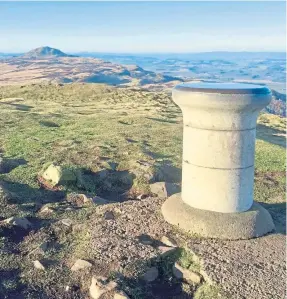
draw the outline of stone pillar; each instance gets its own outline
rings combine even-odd
[[[183,83],[173,88],[173,100],[182,110],[184,127],[183,136],[182,193],[173,196],[167,200],[162,209],[164,217],[170,222],[193,232],[212,237],[220,237],[232,239],[247,238],[264,234],[273,229],[274,225],[268,212],[257,204],[253,204],[254,166],[255,141],[256,133],[256,123],[259,112],[271,101],[271,93],[269,89],[261,85],[229,83]],[[213,222],[208,229],[210,219],[216,220],[219,225],[232,225],[233,229],[228,233],[221,229],[219,234],[214,231]],[[178,213],[181,208],[189,212],[187,223],[193,222],[193,226],[182,224],[182,211]],[[258,228],[258,219],[261,224],[262,228]],[[199,228],[195,221],[200,221]],[[268,222],[267,226],[262,221]],[[244,227],[237,226],[241,223]],[[200,215],[200,219],[196,218]]]

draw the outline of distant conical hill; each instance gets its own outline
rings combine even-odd
[[[63,52],[58,49],[53,48],[46,46],[44,47],[40,47],[32,50],[26,53],[21,57],[26,58],[39,58],[44,57],[42,58],[51,57],[75,57],[74,55],[70,55]]]

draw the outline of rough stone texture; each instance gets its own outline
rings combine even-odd
[[[177,247],[176,241],[171,238],[167,237],[168,236],[164,236],[161,238],[161,242],[166,245],[172,247]]]
[[[48,205],[44,205],[40,210],[39,213],[44,214],[50,214],[54,212],[55,210],[47,204]]]
[[[92,247],[95,261],[101,265],[109,266],[109,270],[115,270],[120,266],[120,273],[127,277],[136,277],[137,272],[130,274],[130,265],[148,261],[161,253],[167,254],[174,252],[176,248],[165,246],[155,247],[148,245],[141,244],[138,237],[143,234],[149,235],[150,237],[159,241],[164,236],[172,236],[181,244],[187,244],[189,248],[202,258],[204,272],[199,272],[206,281],[212,280],[222,285],[225,291],[230,291],[233,296],[229,294],[224,298],[233,299],[285,299],[285,234],[274,234],[250,240],[226,241],[211,239],[201,239],[174,231],[173,226],[165,222],[159,210],[164,200],[159,198],[147,198],[140,201],[129,201],[113,204],[113,209],[117,215],[116,221],[105,221],[101,216],[105,210],[111,210],[111,205],[102,205],[95,208],[99,216],[91,219]],[[276,225],[282,220],[281,213]],[[252,290],[246,285],[255,286]],[[261,265],[265,269],[258,269]],[[273,212],[272,217],[277,219]]]
[[[13,217],[9,218],[5,220],[4,219],[4,223],[10,224],[14,224],[13,225],[21,227],[27,230],[28,229],[32,227],[32,223],[25,218],[24,217],[22,218]]]
[[[78,259],[72,267],[71,270],[74,271],[83,270],[88,269],[92,267],[92,264],[90,262],[80,259]]]
[[[106,277],[102,277],[98,276],[99,277],[92,277],[92,280],[91,285],[89,291],[90,291],[90,295],[92,299],[99,299],[104,294],[111,291],[117,287],[117,283],[112,281],[108,282]]]
[[[179,186],[175,184],[171,183],[161,182],[157,182],[150,185],[150,187],[151,193],[156,195],[161,198],[166,198],[178,192],[179,192]]]
[[[62,182],[76,181],[76,177],[75,175],[72,171],[68,169],[64,169],[60,166],[59,166],[52,164],[43,172],[42,176],[45,180],[49,181],[53,184],[56,185]]]
[[[183,83],[175,87],[172,92],[173,100],[181,109],[183,114],[183,155],[182,178],[182,198],[184,202],[194,208],[218,212],[229,213],[242,212],[246,211],[252,206],[253,200],[254,168],[254,162],[256,127],[256,121],[260,110],[266,106],[271,100],[271,91],[264,86],[245,84],[228,83],[224,84],[218,83]]]
[[[73,225],[73,221],[71,219],[65,218],[67,219],[62,219],[61,222],[62,224],[68,227],[72,226]]]
[[[192,283],[199,284],[201,281],[201,277],[199,274],[192,271],[184,268],[182,267],[177,263],[175,263],[172,270],[174,276],[179,279],[185,280],[190,283],[190,282]]]
[[[94,258],[101,264],[109,264],[115,270],[128,268],[139,261],[148,260],[155,257],[160,253],[160,249],[150,245],[154,239],[159,240],[161,236],[169,234],[173,228],[169,225],[167,225],[160,213],[160,209],[163,199],[157,198],[147,198],[140,201],[129,201],[113,204],[113,209],[117,215],[116,221],[107,221],[100,217],[93,217],[91,225],[92,229],[91,233],[92,237],[92,245]],[[111,209],[110,205],[101,205],[97,207],[97,213],[102,216],[105,212]],[[142,235],[149,235],[148,244],[142,244],[141,239]],[[174,248],[168,247],[169,250]]]
[[[211,280],[221,286],[226,293],[226,297],[230,299],[281,299],[286,298],[286,288],[285,284],[286,270],[286,256],[285,235],[279,234],[273,234],[262,237],[248,240],[227,241],[211,239],[191,239],[189,243],[189,248],[195,253],[201,257],[203,261],[203,270]]]
[[[45,268],[41,262],[37,260],[35,260],[34,262],[33,260],[34,267],[39,270],[43,270],[44,272]]]
[[[259,204],[254,202],[250,210],[240,213],[222,213],[197,209],[193,208],[182,201],[180,192],[168,198],[162,206],[162,212],[166,221],[181,228],[188,232],[198,234],[201,236],[206,237],[235,240],[233,239],[248,239],[264,235],[272,231],[275,227],[272,219],[268,211],[266,210]]]

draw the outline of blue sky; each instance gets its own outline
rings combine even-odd
[[[165,52],[239,51],[285,51],[286,36],[285,27],[285,3],[273,1],[267,2],[235,2],[231,1],[223,2],[206,2],[199,2],[0,2],[0,52],[24,52],[36,47],[47,45],[68,52],[86,51],[103,52],[148,53]]]

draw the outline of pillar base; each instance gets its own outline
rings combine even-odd
[[[223,213],[193,208],[182,201],[180,192],[169,197],[162,206],[162,213],[166,221],[171,224],[175,225],[189,233],[196,234],[203,237],[233,240],[242,239],[249,239],[262,236],[274,230],[275,228],[272,218],[268,211],[259,204],[254,202],[251,208],[246,212],[234,213]]]

